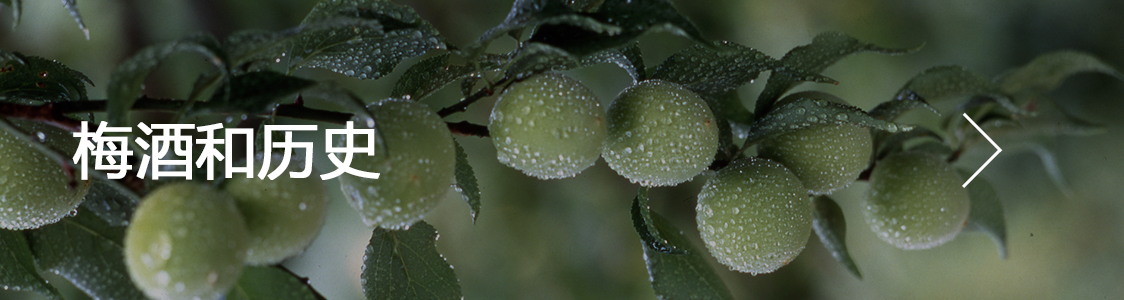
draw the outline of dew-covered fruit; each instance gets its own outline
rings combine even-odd
[[[0,228],[15,230],[31,229],[56,222],[76,209],[83,199],[90,186],[90,181],[80,181],[74,189],[69,186],[70,177],[64,172],[60,164],[37,150],[30,144],[5,131],[0,130]],[[64,153],[75,153],[78,143],[71,133],[46,124],[31,121],[12,119],[11,123],[21,130],[41,139],[48,145]]]
[[[246,263],[254,265],[263,265],[274,264],[300,253],[312,242],[319,232],[325,218],[328,201],[325,184],[315,170],[307,178],[293,178],[287,171],[274,180],[236,176],[223,182],[223,191],[233,198],[245,221],[249,236],[247,248]],[[290,162],[288,171],[301,171],[302,162]],[[279,162],[279,157],[274,157],[271,162]]]
[[[802,129],[767,139],[759,145],[759,156],[771,159],[784,165],[802,181],[809,194],[827,194],[847,186],[856,179],[868,164],[872,150],[872,139],[868,128],[851,124],[840,124],[838,125],[818,125]]]
[[[248,234],[242,217],[230,196],[206,185],[188,182],[182,182],[161,186],[146,196],[138,207],[126,232],[125,243],[126,266],[134,283],[150,297],[156,299],[219,299],[236,283],[244,265]]]
[[[921,152],[904,152],[891,155],[877,162],[870,176],[870,188],[864,203],[864,216],[867,223],[878,237],[901,249],[927,249],[940,245],[953,239],[963,227],[970,210],[969,196],[962,186],[963,181],[954,169],[937,155]]]
[[[348,174],[338,176],[342,191],[367,225],[390,229],[400,229],[405,228],[420,220],[437,205],[450,188],[454,178],[455,152],[452,136],[445,123],[423,104],[402,100],[385,100],[368,107],[376,121],[378,131],[382,139],[376,143],[376,155],[357,154],[350,166],[361,171],[381,173],[379,179],[370,179]],[[366,138],[356,138],[355,145],[366,145]],[[343,139],[336,139],[335,144],[342,147]]]
[[[804,249],[812,229],[812,216],[811,205],[804,188],[797,177],[779,163],[762,158],[752,157],[734,162],[721,170],[704,185],[698,197],[696,218],[701,237],[710,253],[721,263],[737,271],[754,274],[769,273],[785,265],[793,259]]]
[[[718,131],[714,116],[704,100],[692,92],[676,84],[657,80],[648,80],[626,89],[611,103],[608,112],[608,134],[602,155],[609,166],[619,174],[633,182],[646,186],[666,186],[675,185],[689,180],[707,168],[713,160],[718,144]]]
[[[561,74],[548,73],[535,76],[511,86],[497,101],[492,111],[489,127],[489,132],[500,162],[535,177],[547,179],[572,177],[594,164],[601,154],[605,133],[604,111],[595,95],[577,80]]]

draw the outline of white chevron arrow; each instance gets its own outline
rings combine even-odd
[[[1002,150],[982,129],[965,113],[963,115],[970,123],[973,127],[977,129],[990,144],[994,146],[997,150],[990,158],[986,160],[984,164],[969,178],[965,182],[961,187],[965,187],[991,162],[1000,152],[1001,154]]]

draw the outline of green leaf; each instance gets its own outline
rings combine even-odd
[[[820,92],[809,91],[792,94],[781,100],[781,104],[762,118],[755,121],[746,141],[747,146],[766,138],[816,125],[851,124],[875,128],[890,132],[907,131],[912,130],[914,126],[897,124],[872,117],[857,107],[841,104],[843,101],[832,95]]]
[[[124,260],[123,243],[125,228],[112,226],[85,209],[80,209],[77,215],[65,218],[54,224],[44,226],[29,233],[32,250],[40,267],[63,277],[95,299],[148,299],[136,288],[128,274]]]
[[[707,45],[697,44],[680,51],[667,59],[657,67],[652,76],[653,79],[660,79],[680,84],[698,94],[721,94],[751,82],[758,77],[761,72],[773,69],[778,66],[776,60],[754,49],[734,43],[722,41]],[[810,75],[822,80],[829,80],[824,77],[817,75]]]
[[[437,232],[432,226],[424,222],[418,222],[406,230],[387,230],[380,228],[375,229],[365,253],[364,266],[361,277],[361,284],[367,299],[443,299],[458,300],[462,298],[461,289],[453,269],[437,251],[436,244]]]
[[[18,26],[21,18],[21,14],[22,0],[0,0],[0,4],[10,7],[12,9],[13,19],[12,27],[14,28]]]
[[[944,139],[937,133],[923,127],[916,127],[909,131],[890,133],[882,131],[874,132],[874,148],[875,152],[873,157],[878,160],[890,154],[903,151],[906,142],[916,139],[923,138],[929,138],[937,140],[940,144],[944,144]]]
[[[76,0],[62,0],[63,4],[66,9],[74,19],[78,26],[80,30],[82,30],[87,40],[90,38],[89,34],[89,30],[84,23],[80,14],[78,10]]]
[[[1015,94],[1023,92],[1044,93],[1054,89],[1065,79],[1075,74],[1083,72],[1098,72],[1124,80],[1124,75],[1111,66],[1090,54],[1077,51],[1059,51],[1041,55],[1025,65],[997,79],[999,89],[1008,94]]]
[[[551,0],[516,0],[513,4],[511,9],[503,22],[485,32],[471,48],[482,50],[490,41],[518,30],[550,22],[557,23],[567,22],[575,24],[581,24],[584,22],[592,22],[588,18],[576,15],[574,11],[563,3],[563,1]]]
[[[1005,259],[1007,256],[1007,238],[1006,223],[1003,210],[1002,205],[994,189],[991,184],[982,178],[976,177],[967,187],[971,203],[969,216],[965,226],[966,230],[978,231],[988,234],[996,244],[1000,257]],[[962,178],[968,178],[973,174],[965,170],[958,170]]]
[[[308,284],[307,279],[301,278],[290,272],[280,267],[246,266],[243,270],[236,285],[226,295],[226,300],[269,300],[278,299],[311,300],[326,299]]]
[[[889,121],[894,121],[903,114],[914,109],[924,108],[940,116],[940,112],[921,99],[897,99],[881,103],[874,108],[869,113],[869,115],[877,119]]]
[[[571,10],[563,15],[540,19],[540,25],[529,40],[550,44],[577,55],[582,56],[623,45],[650,31],[662,31],[690,38],[701,43],[708,43],[691,22],[678,12],[669,0],[606,0],[592,12],[579,12]]]
[[[862,280],[862,275],[858,267],[850,255],[846,245],[846,223],[842,210],[834,200],[827,196],[818,196],[813,201],[813,227],[821,242],[836,260],[843,264],[845,268],[858,278]]]
[[[293,101],[291,95],[317,84],[317,82],[301,78],[286,75],[272,71],[255,71],[234,76],[230,81],[227,87],[221,88],[215,93],[210,101],[196,104],[195,112],[219,112],[231,114],[257,114],[269,112],[278,104],[284,101]]]
[[[306,89],[301,92],[302,97],[326,100],[342,107],[345,112],[354,114],[353,119],[359,124],[365,124],[369,128],[373,128],[375,125],[374,117],[366,107],[365,101],[351,91],[331,82],[322,82]]]
[[[684,254],[683,250],[671,245],[653,225],[652,213],[648,204],[647,187],[641,187],[638,191],[631,208],[631,213],[634,226],[646,246],[646,249],[652,249],[661,253],[674,254]]]
[[[504,75],[509,79],[522,80],[534,75],[552,71],[558,71],[570,69],[580,66],[580,60],[566,51],[552,46],[540,43],[527,43],[519,52],[517,56],[507,68]]]
[[[706,252],[694,247],[682,232],[661,216],[652,212],[649,226],[661,236],[665,237],[667,242],[682,251],[678,254],[670,254],[651,248],[648,243],[643,244],[645,262],[653,289],[658,299],[734,299],[721,279],[705,259]]]
[[[452,53],[445,53],[440,55],[425,59],[413,65],[400,77],[390,95],[395,98],[408,96],[415,101],[422,99],[445,86],[458,80],[472,78],[478,79],[482,77],[482,71],[498,71],[500,64],[500,57],[490,57],[478,61],[480,70],[466,62],[457,63],[450,61]]]
[[[864,42],[838,32],[825,32],[816,36],[810,44],[799,46],[787,52],[780,61],[785,69],[771,74],[764,89],[757,100],[756,111],[759,117],[770,111],[774,102],[786,92],[802,81],[812,81],[791,75],[787,69],[791,68],[807,74],[818,74],[822,72],[828,67],[845,57],[855,53],[866,52],[873,52],[890,55],[895,55],[909,53],[919,50],[921,46],[905,49],[898,49],[886,48]]]
[[[5,290],[26,291],[37,293],[52,299],[62,299],[58,291],[52,286],[39,274],[28,242],[22,232],[3,229],[0,229],[0,287]]]
[[[592,54],[582,58],[581,65],[585,66],[603,63],[612,63],[617,65],[626,71],[633,78],[634,82],[638,82],[647,78],[646,72],[638,42],[635,42],[626,46],[610,49]]]
[[[468,161],[467,155],[460,143],[454,142],[456,149],[456,165],[455,170],[456,184],[456,188],[470,207],[470,211],[474,224],[478,216],[480,209],[480,193],[476,177],[472,168]]]
[[[1007,98],[1005,94],[1001,93],[998,86],[990,80],[961,66],[938,66],[926,70],[914,77],[899,91],[898,98],[904,98],[923,99],[928,102],[934,102],[968,96],[985,96],[997,98]]]
[[[20,100],[32,100],[52,102],[87,100],[85,84],[94,84],[85,75],[66,66],[56,61],[34,56],[26,56],[18,52],[10,52],[0,51],[0,95],[0,99],[7,101]]]
[[[297,28],[277,33],[249,32],[239,34],[229,39],[226,43],[238,65],[258,63],[263,60],[281,63],[290,71],[300,68],[322,68],[351,77],[362,79],[377,79],[390,73],[402,60],[423,55],[429,50],[446,48],[444,40],[433,26],[419,17],[412,8],[395,4],[385,0],[361,0],[331,1],[325,0],[317,4]]]
[[[133,195],[120,192],[102,180],[94,179],[91,186],[82,203],[82,207],[101,218],[104,221],[111,226],[127,226],[137,205],[141,201]]]
[[[127,126],[129,111],[138,98],[142,96],[144,79],[165,59],[174,54],[182,52],[194,52],[202,55],[223,74],[223,81],[229,81],[229,71],[225,54],[219,48],[218,43],[212,35],[200,34],[187,37],[174,41],[150,46],[142,50],[119,65],[112,73],[108,89],[107,119],[111,126]]]

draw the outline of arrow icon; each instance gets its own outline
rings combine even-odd
[[[965,113],[963,115],[969,122],[972,126],[978,130],[989,143],[994,146],[997,150],[990,158],[986,160],[984,164],[969,178],[965,182],[961,187],[965,187],[991,162],[1000,152],[1001,154],[1002,150],[982,129]]]

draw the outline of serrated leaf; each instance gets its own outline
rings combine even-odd
[[[364,266],[361,277],[361,284],[367,299],[401,299],[405,300],[426,299],[441,299],[458,300],[462,298],[460,285],[453,270],[436,248],[437,231],[431,226],[423,221],[415,224],[406,230],[387,230],[380,228],[375,229],[365,253]]]
[[[557,71],[571,69],[580,66],[580,62],[578,58],[566,51],[549,45],[538,43],[527,43],[523,48],[519,50],[519,54],[505,70],[505,76],[516,81],[525,79],[537,74],[553,71]]]
[[[456,188],[469,206],[472,219],[474,224],[479,214],[480,208],[480,193],[476,177],[472,168],[468,161],[467,154],[461,145],[454,141],[456,148],[456,163],[455,170]]]
[[[63,0],[62,2],[65,8],[70,14],[77,24],[80,30],[82,30],[87,40],[90,38],[89,34],[89,30],[84,23],[80,14],[78,10],[76,0]]]
[[[997,79],[999,89],[1008,94],[1015,94],[1023,92],[1044,93],[1054,89],[1065,79],[1075,74],[1083,72],[1098,72],[1124,80],[1124,75],[1111,66],[1090,54],[1077,51],[1059,51],[1041,55],[1025,65]]]
[[[919,98],[929,102],[935,102],[969,96],[986,96],[999,98],[1008,96],[1001,93],[998,86],[990,80],[961,66],[938,66],[926,70],[911,79],[898,93],[898,98]]]
[[[101,218],[104,221],[111,226],[127,226],[140,199],[128,194],[122,193],[103,181],[94,179],[92,184],[82,203],[82,207]]]
[[[780,105],[761,118],[756,120],[746,140],[746,145],[750,145],[768,137],[794,131],[816,125],[853,124],[893,132],[913,130],[913,126],[898,124],[872,117],[858,108],[850,105],[840,104],[841,100],[831,101],[835,96],[820,92],[803,92],[790,95],[780,101]]]
[[[892,100],[881,103],[874,108],[870,110],[869,115],[877,119],[889,121],[894,121],[903,114],[914,109],[924,108],[940,116],[940,112],[921,99],[898,99],[896,100]]]
[[[633,78],[634,82],[638,82],[647,79],[647,75],[638,43],[633,43],[627,46],[606,50],[583,57],[580,64],[584,66],[592,65],[602,63],[612,63],[617,65],[626,71]]]
[[[1001,258],[1005,259],[1007,256],[1007,240],[1006,223],[1003,210],[1002,205],[994,189],[990,183],[983,179],[977,177],[966,187],[968,191],[969,197],[971,203],[969,216],[966,222],[965,230],[979,231],[988,234],[996,244]],[[968,171],[957,169],[962,178],[969,178],[972,173]]]
[[[890,55],[895,55],[913,52],[920,49],[920,46],[906,49],[898,49],[886,48],[864,42],[838,32],[824,32],[816,36],[810,44],[799,46],[787,52],[780,62],[787,68],[792,68],[808,74],[818,74],[822,72],[828,67],[845,57],[859,52],[873,52]],[[802,81],[806,81],[788,74],[783,69],[770,75],[765,87],[757,100],[756,111],[759,117],[768,112],[776,100],[780,99],[782,95]]]
[[[720,41],[707,45],[697,44],[682,50],[671,56],[658,66],[652,75],[652,79],[659,79],[677,83],[699,94],[720,94],[732,90],[757,78],[761,72],[775,68],[777,64],[776,60],[754,49],[730,42]]]
[[[258,114],[267,112],[283,101],[292,101],[293,97],[287,97],[314,85],[315,81],[287,75],[272,71],[255,71],[234,76],[224,88],[220,88],[212,97],[210,101],[196,104],[193,112],[219,112],[231,114]]]
[[[304,300],[321,300],[325,298],[317,292],[308,284],[307,279],[301,278],[290,272],[279,267],[247,266],[242,271],[237,283],[226,295],[226,300],[268,300],[281,299]]]
[[[661,253],[674,254],[684,254],[682,250],[670,244],[653,225],[652,213],[648,204],[647,187],[641,187],[638,191],[631,207],[631,213],[634,226],[646,246],[646,249],[650,248]]]
[[[589,12],[571,11],[563,16],[582,22],[571,21],[567,22],[560,21],[558,17],[553,17],[541,23],[530,40],[550,44],[577,55],[582,56],[623,45],[652,30],[668,32],[693,39],[700,43],[708,42],[687,18],[679,13],[669,0],[606,0],[598,6],[596,10]],[[595,21],[590,22],[583,18]]]
[[[0,4],[10,7],[12,10],[13,18],[12,29],[18,26],[20,22],[21,18],[22,6],[22,0],[0,0]]]
[[[661,216],[652,212],[650,227],[666,239],[667,243],[683,251],[677,254],[665,253],[652,248],[647,244],[643,245],[645,261],[653,289],[658,299],[733,299],[726,286],[705,258],[706,252],[694,247],[682,232]]]
[[[77,215],[65,218],[56,223],[29,232],[29,237],[34,255],[42,268],[65,278],[95,299],[148,299],[136,288],[128,274],[124,260],[123,243],[125,227],[113,227],[90,212],[80,208]]]
[[[463,63],[455,63],[450,61],[452,53],[446,53],[425,59],[413,65],[403,73],[391,92],[389,97],[403,97],[407,96],[416,101],[425,97],[449,84],[462,79],[474,78],[478,79],[482,77],[481,71],[498,71],[500,57],[489,57],[478,61],[479,70],[471,64]]]
[[[111,126],[128,126],[127,122],[128,112],[136,101],[143,93],[143,83],[148,74],[156,69],[163,60],[174,54],[184,52],[194,52],[202,55],[223,74],[224,83],[229,81],[229,71],[225,54],[219,48],[218,43],[213,36],[205,34],[198,34],[170,42],[154,45],[143,49],[119,65],[112,73],[108,88],[107,119]]]
[[[813,227],[821,242],[828,250],[834,258],[842,264],[847,270],[860,279],[862,279],[862,274],[854,261],[850,255],[846,245],[846,223],[842,210],[834,200],[827,196],[818,196],[813,201]]]
[[[37,293],[52,299],[62,299],[58,291],[45,280],[38,272],[29,244],[22,232],[4,229],[0,229],[0,287],[5,290],[26,291]]]
[[[390,73],[402,60],[423,55],[429,50],[446,48],[444,40],[433,26],[419,17],[412,8],[395,4],[385,0],[350,0],[346,1],[320,1],[297,28],[277,33],[251,32],[240,34],[226,43],[238,65],[266,61],[282,62],[290,72],[298,68],[322,68],[351,77],[362,79],[377,79]]]
[[[18,52],[12,52],[0,51],[0,100],[8,101],[19,100],[32,100],[52,102],[87,100],[85,84],[93,84],[91,80],[83,74],[56,61],[34,56],[26,56]]]

